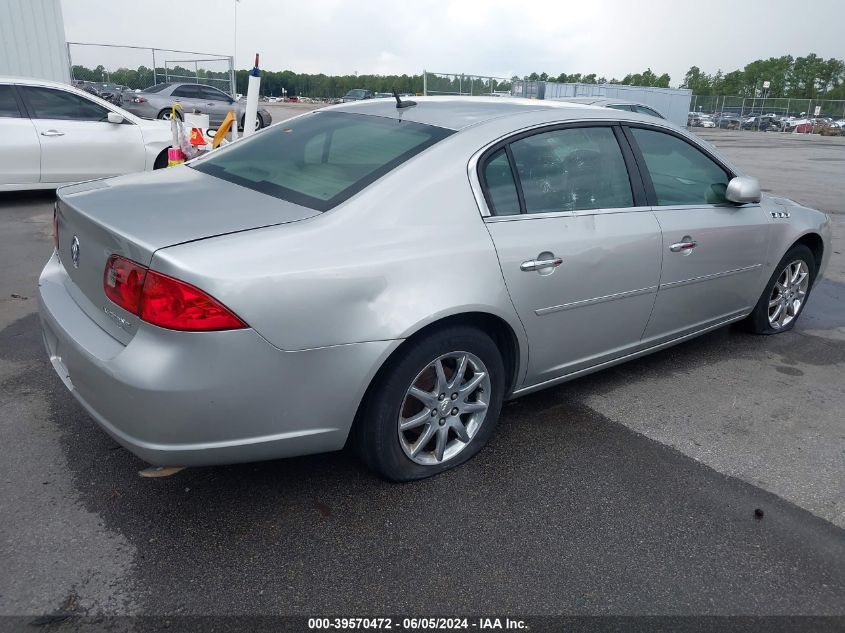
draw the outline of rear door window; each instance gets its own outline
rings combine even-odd
[[[631,185],[621,150],[611,127],[569,128],[540,133],[515,141],[510,146],[523,193],[526,212],[531,213],[629,207],[634,206]]]
[[[491,213],[498,216],[503,215],[516,215],[520,213],[520,205],[517,190],[512,171],[505,149],[500,149],[491,156],[485,165],[483,172],[484,183],[488,196],[488,201]]]
[[[334,207],[420,152],[453,133],[447,129],[394,119],[337,112],[320,112],[293,120],[286,126],[274,126],[251,138],[240,142],[193,164],[197,170],[264,193],[321,211]]]

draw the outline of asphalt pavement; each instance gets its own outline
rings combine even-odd
[[[0,562],[0,615],[83,614],[450,614],[454,613],[581,614],[845,615],[845,422],[845,284],[843,183],[841,176],[808,186],[827,162],[811,159],[845,157],[845,145],[807,144],[767,151],[767,135],[711,136],[711,140],[752,173],[762,174],[765,187],[834,213],[836,235],[829,279],[817,287],[795,332],[759,338],[728,327],[657,354],[509,403],[490,445],[469,464],[431,480],[398,486],[378,480],[344,452],[248,465],[190,469],[166,479],[141,479],[136,473],[145,465],[101,433],[56,377],[44,353],[36,315],[35,280],[50,251],[50,194],[0,196]],[[795,183],[767,176],[786,155],[814,174]]]

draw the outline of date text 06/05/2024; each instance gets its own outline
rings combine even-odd
[[[384,617],[351,617],[347,618],[308,618],[308,628],[312,630],[437,630],[525,630],[529,628],[524,620],[507,618],[491,617],[470,618],[460,617],[449,618],[445,617],[394,618]]]

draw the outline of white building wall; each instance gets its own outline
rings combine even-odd
[[[24,76],[70,83],[69,63],[60,0],[0,0],[0,75]]]
[[[618,84],[592,84],[544,82],[542,98],[549,100],[563,100],[574,97],[591,97],[612,98],[644,104],[654,108],[667,119],[682,127],[686,126],[692,94],[690,89],[677,89],[650,87],[641,87]],[[514,82],[516,90],[516,96],[525,96],[517,91],[532,88],[523,88],[522,84],[542,83],[538,82],[524,81],[526,82]]]

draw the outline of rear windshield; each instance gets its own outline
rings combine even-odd
[[[157,84],[147,88],[143,89],[142,92],[149,93],[156,93],[162,91],[172,84],[166,83],[160,83],[162,84]]]
[[[415,155],[451,134],[447,129],[388,118],[338,112],[320,112],[274,126],[217,154],[213,154],[191,166],[199,171],[278,198],[321,211],[327,210],[342,202]]]

